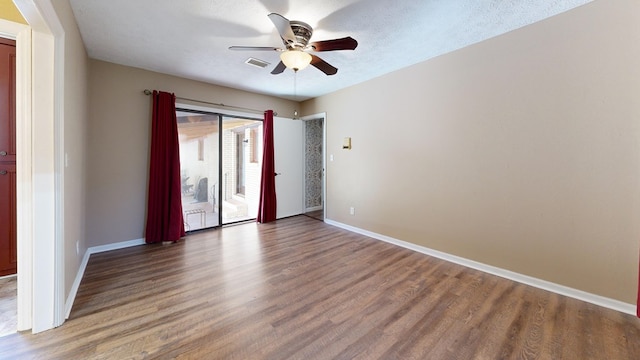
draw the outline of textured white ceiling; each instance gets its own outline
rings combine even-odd
[[[259,93],[300,100],[320,96],[528,25],[587,3],[592,0],[303,0],[187,0],[70,0],[88,53],[92,58]],[[328,76],[311,66],[297,73],[296,90],[294,95],[294,74],[290,69],[279,75],[269,74],[279,61],[279,52],[228,51],[231,45],[282,47],[282,42],[267,14],[276,12],[291,20],[305,21],[314,28],[313,41],[351,36],[359,42],[358,48],[353,51],[320,52],[315,54],[339,69],[336,75]],[[248,57],[254,57],[271,63],[264,69],[244,64]]]

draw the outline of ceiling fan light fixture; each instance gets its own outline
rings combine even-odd
[[[311,55],[303,51],[299,50],[288,50],[281,53],[280,58],[287,68],[293,69],[294,71],[298,71],[303,69],[307,67],[310,63],[312,59]]]

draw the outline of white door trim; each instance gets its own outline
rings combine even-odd
[[[32,230],[33,222],[32,217],[33,211],[32,202],[31,143],[32,145],[31,131],[31,30],[29,26],[0,19],[0,36],[16,40],[16,136],[17,148],[16,161],[18,165],[16,170],[17,186],[17,237],[18,267],[17,296],[19,300],[17,304],[17,330],[21,331],[30,329],[32,322],[32,253],[33,243]]]
[[[64,236],[63,191],[64,169],[61,165],[63,157],[64,65],[64,31],[50,0],[13,0],[16,6],[29,24],[30,42],[29,50],[17,50],[25,57],[24,51],[29,51],[29,61],[17,60],[25,71],[18,72],[17,84],[23,84],[17,95],[18,144],[19,162],[17,169],[18,187],[18,320],[20,330],[32,329],[33,334],[61,325],[64,320]],[[18,36],[18,44],[23,42]]]

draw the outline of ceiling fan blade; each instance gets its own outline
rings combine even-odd
[[[281,51],[282,49],[274,47],[269,47],[249,46],[231,46],[230,45],[229,50],[250,51]]]
[[[353,50],[357,47],[358,43],[356,40],[350,37],[346,37],[344,38],[321,41],[311,43],[310,45],[314,51],[322,51],[345,50]]]
[[[333,75],[337,73],[338,69],[334,67],[320,58],[314,55],[311,55],[312,59],[310,64],[312,65],[323,72],[327,75]]]
[[[286,68],[285,64],[281,61],[280,61],[278,65],[272,70],[271,74],[276,75],[282,73]]]
[[[268,15],[268,16],[275,26],[279,33],[285,44],[291,44],[296,42],[296,38],[290,24],[290,21],[281,15],[276,13],[272,13]]]

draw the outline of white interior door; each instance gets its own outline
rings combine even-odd
[[[274,148],[276,179],[277,213],[277,218],[281,218],[301,214],[304,212],[304,200],[303,193],[304,175],[303,166],[304,160],[303,125],[303,121],[274,117]]]

